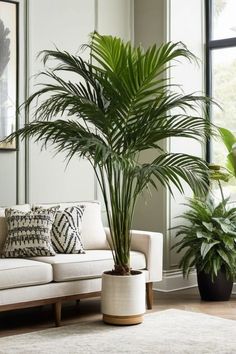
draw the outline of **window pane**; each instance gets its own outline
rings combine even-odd
[[[234,0],[212,0],[212,39],[219,39],[236,37],[236,1]]]
[[[212,120],[214,124],[228,129],[236,134],[236,47],[231,48],[212,50],[212,96],[222,108],[222,110],[215,106],[212,107]],[[218,141],[212,138],[212,162],[225,166],[227,151],[220,139]],[[236,182],[232,180],[233,185]]]

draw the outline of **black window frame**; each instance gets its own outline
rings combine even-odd
[[[205,9],[206,19],[205,23],[206,43],[205,69],[205,88],[207,97],[212,97],[212,50],[228,48],[232,47],[236,47],[236,37],[220,39],[212,39],[212,0],[205,0]],[[212,151],[211,146],[211,140],[208,140],[206,150],[206,161],[211,162]],[[211,120],[211,109],[210,107],[208,113]]]

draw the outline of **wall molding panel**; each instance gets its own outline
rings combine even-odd
[[[25,98],[35,90],[35,84],[37,81],[32,76],[43,68],[35,58],[40,50],[47,49],[56,45],[61,49],[76,52],[80,45],[88,41],[90,33],[96,30],[102,33],[115,34],[130,40],[133,33],[132,8],[133,4],[133,0],[113,0],[112,2],[105,0],[69,0],[70,4],[68,8],[68,1],[62,0],[42,0],[38,1],[32,0],[25,0],[25,15],[26,41],[27,45],[25,49]],[[19,184],[19,194],[24,188],[24,201],[31,202],[52,202],[83,199],[95,199],[100,198],[96,179],[93,171],[87,160],[77,161],[72,161],[66,170],[62,155],[54,157],[53,152],[45,151],[40,152],[40,147],[35,144],[31,141],[25,141],[25,147],[24,160],[25,164],[24,175],[25,185]],[[25,112],[25,121],[28,122],[32,119],[30,112]],[[54,15],[53,20],[50,14],[54,10]],[[65,27],[69,36],[65,35]],[[78,40],[76,44],[74,34]],[[66,188],[68,184],[73,188]]]

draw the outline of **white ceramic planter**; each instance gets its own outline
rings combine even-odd
[[[145,275],[141,272],[137,272],[138,274],[127,276],[120,276],[103,273],[102,278],[102,292],[101,301],[102,305],[103,321],[111,324],[126,325],[137,324],[143,322],[143,315],[146,309],[145,296]]]

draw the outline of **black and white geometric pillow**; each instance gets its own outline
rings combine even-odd
[[[2,253],[2,257],[11,257],[15,258],[20,257],[49,256],[54,256],[55,252],[52,246],[51,239],[51,231],[55,216],[58,208],[40,209],[34,211],[24,212],[9,208],[5,210],[5,214],[8,228],[8,233]]]
[[[65,209],[61,211],[57,211],[53,225],[52,224],[51,238],[54,249],[57,253],[85,253],[81,239],[81,228],[82,218],[85,208],[82,204],[78,206],[72,206]]]

